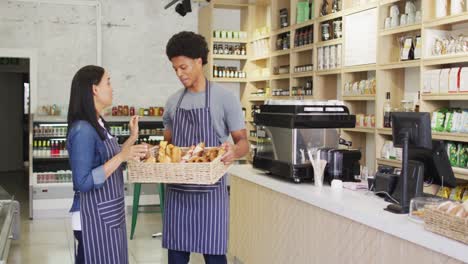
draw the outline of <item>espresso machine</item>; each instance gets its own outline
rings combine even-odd
[[[320,158],[327,160],[328,165],[326,169],[327,181],[330,177],[349,180],[351,174],[354,179],[354,173],[346,169],[350,166],[354,168],[359,167],[360,151],[343,150],[339,149],[340,142],[350,144],[340,139],[339,128],[355,128],[355,115],[350,114],[347,107],[335,101],[324,102],[284,101],[278,101],[270,101],[260,107],[260,112],[254,115],[254,121],[257,126],[257,134],[258,140],[256,152],[253,161],[253,167],[264,170],[274,175],[289,179],[297,183],[308,180],[313,180],[313,169],[307,153],[312,149],[320,151],[320,155],[328,155]]]

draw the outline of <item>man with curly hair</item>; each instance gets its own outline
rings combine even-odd
[[[208,51],[207,44],[203,36],[190,32],[183,31],[173,36],[169,41],[166,48],[166,53],[173,66],[175,72],[184,87],[173,94],[167,101],[163,118],[165,140],[175,145],[185,147],[204,142],[207,147],[223,146],[227,152],[222,158],[223,163],[228,164],[245,155],[249,149],[244,120],[240,103],[236,96],[230,91],[213,82],[209,82],[203,73],[203,66],[207,63]],[[191,252],[202,253],[207,264],[224,264],[228,262],[226,256],[227,250],[229,219],[229,200],[226,181],[226,174],[218,182],[212,185],[167,184],[164,208],[163,233],[163,247],[168,249],[169,264],[188,264]],[[228,141],[230,135],[233,139],[234,145]]]

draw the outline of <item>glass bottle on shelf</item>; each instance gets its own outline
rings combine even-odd
[[[386,95],[386,100],[383,107],[384,115],[384,122],[383,126],[386,128],[390,128],[391,126],[391,112],[392,108],[391,107],[390,96],[390,92],[387,92]]]
[[[415,108],[414,109],[415,112],[420,112],[420,91],[418,91],[417,100],[415,104]]]
[[[216,78],[218,77],[218,72],[217,65],[214,65],[213,68],[213,77]]]
[[[218,46],[219,45],[215,44],[213,46],[213,54],[215,54],[215,56],[218,52]]]
[[[240,50],[241,54],[241,55],[245,56],[246,55],[246,51],[245,46],[244,44],[241,48],[241,52]]]

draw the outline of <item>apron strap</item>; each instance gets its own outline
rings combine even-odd
[[[210,87],[210,82],[205,77],[206,81],[206,85],[205,100],[205,108],[210,108],[210,92],[211,94]],[[185,88],[184,91],[180,97],[176,106],[176,109],[180,108],[181,103],[184,97],[187,92],[187,88]]]

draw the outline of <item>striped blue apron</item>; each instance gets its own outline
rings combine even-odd
[[[215,255],[223,255],[227,253],[229,209],[229,203],[226,184],[226,174],[214,185],[167,184],[166,191],[165,209],[163,227],[163,247],[173,250]],[[213,127],[210,112],[210,85],[207,81],[205,96],[205,108],[186,110],[179,107],[187,90],[183,93],[178,102],[173,122],[173,131],[172,143],[178,146],[187,147],[204,141],[207,147],[219,146],[221,143]]]
[[[125,218],[124,195],[124,185],[122,167],[119,167],[105,182],[102,188],[80,193],[80,206],[85,262],[87,264],[128,264],[128,252],[126,228]],[[115,137],[104,141],[106,152],[104,162],[106,162],[121,151],[117,141]]]

